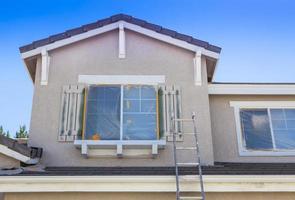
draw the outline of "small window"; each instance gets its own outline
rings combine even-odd
[[[84,139],[91,140],[154,140],[158,139],[158,121],[157,104],[158,106],[157,97],[157,89],[155,86],[143,85],[116,85],[118,86],[110,85],[98,85],[94,86],[90,86],[88,92],[87,98],[86,119],[86,123]]]
[[[265,150],[272,151],[280,151],[295,150],[295,109],[291,108],[246,108],[246,109],[240,107],[239,112],[241,130],[243,142],[243,147],[247,150],[257,150],[261,151]]]

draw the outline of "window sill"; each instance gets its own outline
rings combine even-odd
[[[118,157],[122,157],[124,155],[134,155],[149,154],[155,156],[158,154],[158,150],[159,148],[163,148],[166,144],[166,140],[162,139],[160,140],[76,140],[74,141],[74,145],[79,148],[81,148],[81,151],[82,155],[89,156],[89,155],[94,156],[97,154],[97,156],[107,156],[114,155]],[[150,147],[151,151],[149,149]],[[130,150],[132,149],[133,151]],[[148,151],[145,150],[147,149]]]
[[[264,151],[247,150],[241,150],[240,152],[239,150],[239,155],[242,156],[247,156],[251,157],[256,156],[267,156],[271,157],[274,156],[272,157],[285,156],[295,156],[295,150],[283,151],[270,151],[272,150],[266,151],[268,150]]]

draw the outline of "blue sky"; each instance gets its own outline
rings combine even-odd
[[[33,85],[25,69],[19,54],[18,47],[38,39],[82,25],[118,13],[126,13],[198,38],[219,46],[223,48],[215,80],[221,82],[295,82],[295,1],[289,0],[274,1],[270,0],[247,0],[243,1],[227,0],[168,0],[102,0],[98,1],[92,0],[80,0],[64,1],[60,0],[42,1],[8,1],[0,0],[0,15],[0,109],[0,125],[14,133],[22,123],[29,126],[33,91]]]

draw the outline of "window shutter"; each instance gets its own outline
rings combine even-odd
[[[160,135],[164,135],[168,136],[171,135],[171,130],[176,130],[178,134],[182,132],[182,124],[179,122],[175,123],[175,127],[171,127],[171,121],[172,117],[177,119],[181,118],[181,94],[180,87],[178,86],[160,86],[159,91],[159,111]]]
[[[80,85],[65,85],[67,86],[63,86],[62,93],[60,121],[59,132],[59,141],[74,141],[77,137],[82,135],[83,121],[83,116],[84,94],[84,86]]]

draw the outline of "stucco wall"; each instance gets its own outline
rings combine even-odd
[[[80,150],[76,149],[72,143],[62,143],[57,141],[62,86],[69,84],[77,84],[78,76],[82,74],[87,75],[166,75],[166,85],[176,84],[182,86],[182,108],[184,117],[189,117],[192,111],[197,111],[197,122],[199,126],[201,154],[203,162],[207,164],[213,164],[213,154],[208,95],[207,91],[206,70],[206,60],[202,58],[203,86],[194,86],[193,63],[194,53],[129,31],[126,32],[126,59],[118,59],[118,31],[114,31],[95,37],[64,47],[49,52],[50,58],[49,83],[47,86],[40,86],[40,58],[38,59],[31,120],[29,144],[33,146],[41,146],[44,150],[43,158],[42,160],[43,164],[51,166],[161,166],[173,164],[171,143],[168,144],[165,150],[161,151],[157,159],[144,159],[92,158],[86,159],[81,156]],[[188,153],[178,156],[185,161],[192,161],[194,154]],[[185,145],[189,146],[192,141],[191,136],[187,136],[185,140]],[[191,130],[185,129],[191,133]]]
[[[20,161],[14,159],[5,155],[0,153],[0,169],[7,169],[16,168],[20,166]],[[0,194],[0,198],[1,200],[1,196]]]
[[[60,200],[80,200],[84,199],[91,200],[99,200],[97,199],[110,200],[116,199],[125,200],[152,200],[150,199],[157,200],[170,200],[175,199],[175,193],[5,193],[5,200],[40,200],[38,199],[47,200],[53,200],[51,199]],[[251,199],[260,200],[291,200],[295,199],[295,193],[272,193],[274,192],[268,193],[259,193],[257,192],[253,193],[238,192],[234,193],[206,193],[206,200],[247,200]]]
[[[245,96],[240,96],[210,95],[210,109],[212,124],[212,132],[214,153],[215,161],[224,162],[295,162],[295,156],[283,156],[279,157],[277,156],[273,157],[269,156],[262,156],[258,157],[248,156],[239,156],[237,138],[236,128],[234,114],[234,108],[230,106],[230,101],[291,101],[295,101],[295,96]]]

